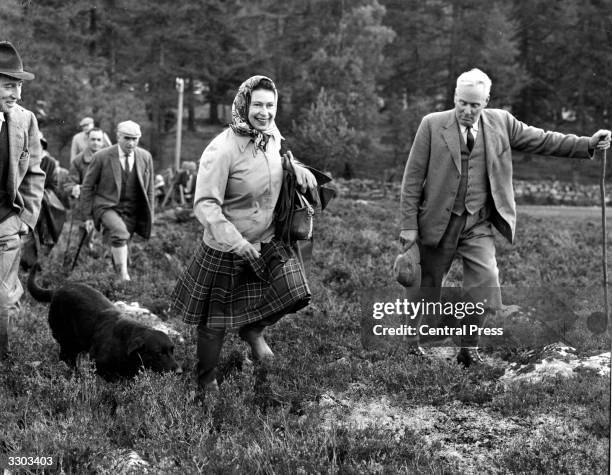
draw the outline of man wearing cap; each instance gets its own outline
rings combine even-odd
[[[117,128],[117,144],[99,151],[94,154],[81,187],[81,215],[86,218],[86,226],[88,233],[94,227],[99,228],[102,223],[105,235],[110,241],[112,258],[121,280],[130,280],[127,266],[128,260],[128,242],[134,231],[147,240],[150,236],[153,219],[154,197],[154,178],[153,161],[150,153],[142,148],[137,147],[141,132],[139,125],[132,121],[120,122]]]
[[[455,257],[461,257],[463,264],[463,290],[472,299],[486,302],[486,314],[492,314],[502,305],[493,234],[493,225],[510,242],[514,240],[516,213],[512,182],[512,150],[548,156],[590,159],[596,149],[602,150],[610,147],[610,130],[599,130],[589,138],[538,129],[522,123],[505,110],[485,108],[489,100],[491,81],[485,73],[475,68],[460,75],[457,80],[454,99],[455,109],[429,114],[423,119],[417,131],[405,169],[401,191],[400,218],[400,242],[406,250],[418,242],[421,258],[423,294],[435,288],[439,299],[441,285]],[[477,351],[478,338],[462,340],[457,361],[466,366],[481,359]],[[484,325],[483,317],[477,324]]]
[[[88,132],[95,127],[94,119],[90,117],[85,117],[80,121],[79,126],[82,130],[74,135],[71,144],[70,163],[72,164],[75,158],[87,148],[88,142]],[[103,132],[103,147],[107,147],[112,144],[107,134]]]
[[[3,41],[0,45],[0,258],[0,361],[8,355],[10,320],[18,313],[18,302],[24,291],[18,278],[18,271],[21,252],[21,236],[27,234],[34,229],[40,211],[45,175],[40,166],[41,154],[40,133],[35,115],[17,104],[21,98],[22,80],[32,80],[34,75],[23,70],[22,60],[14,47],[11,43]]]

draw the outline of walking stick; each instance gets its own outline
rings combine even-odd
[[[71,271],[71,273],[74,269],[77,263],[80,252],[86,239],[89,234],[89,233],[86,229],[82,228],[81,229],[81,236],[79,244],[72,264]]]
[[[66,268],[68,264],[69,260],[68,258],[71,240],[72,233],[73,229],[74,219],[75,210],[73,208],[71,211],[71,218],[69,230],[69,234],[67,240],[66,249],[64,254],[63,263],[63,267]]]
[[[612,325],[611,316],[609,312],[608,293],[607,262],[607,240],[606,217],[605,185],[606,163],[606,149],[604,149],[602,153],[600,190],[601,196],[602,220],[602,259],[604,295],[604,306],[606,317],[604,321],[607,323],[608,335],[612,346]],[[609,450],[612,450],[612,438],[609,444]],[[610,390],[612,393],[612,378],[610,381]],[[610,402],[610,410],[612,410],[612,399]]]
[[[602,153],[600,185],[602,219],[602,261],[603,277],[604,299],[604,307],[608,331],[612,339],[612,327],[611,316],[609,311],[608,288],[607,261],[607,240],[606,217],[605,179],[606,167],[607,151],[604,149]]]

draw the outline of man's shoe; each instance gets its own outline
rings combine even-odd
[[[458,363],[462,365],[466,368],[473,364],[483,363],[483,360],[478,350],[478,347],[462,347],[459,351],[456,358]]]

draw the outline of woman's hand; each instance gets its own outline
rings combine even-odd
[[[295,171],[297,185],[301,187],[302,193],[305,193],[307,189],[309,189],[314,192],[318,185],[316,179],[312,173],[302,165],[296,162],[291,151],[288,151],[287,154],[291,161]]]
[[[260,253],[252,244],[245,240],[245,243],[237,249],[235,251],[236,254],[243,259],[247,260],[252,259],[256,259],[260,257]]]

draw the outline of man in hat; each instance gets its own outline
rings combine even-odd
[[[86,218],[86,228],[88,232],[103,225],[105,235],[110,241],[112,258],[121,280],[130,280],[127,266],[128,260],[128,242],[134,232],[146,239],[150,237],[153,218],[154,200],[154,179],[153,160],[149,152],[137,146],[141,133],[140,125],[132,121],[120,122],[117,128],[117,144],[95,153],[87,170],[81,189],[81,215]]]
[[[71,144],[70,161],[71,165],[77,155],[83,152],[87,148],[88,142],[88,132],[95,127],[94,119],[90,117],[84,117],[79,124],[81,131],[74,135]],[[107,147],[112,144],[107,134],[103,132],[103,147]]]
[[[35,115],[17,104],[21,98],[22,80],[33,80],[34,74],[24,71],[22,61],[17,51],[11,43],[4,41],[0,43],[0,257],[0,360],[8,356],[10,320],[18,313],[18,303],[23,291],[18,275],[18,271],[21,252],[21,236],[27,234],[34,229],[40,211],[45,175],[40,166],[41,154],[40,133]]]
[[[463,288],[469,298],[485,303],[486,311],[477,324],[483,325],[485,316],[494,312],[502,305],[492,226],[511,242],[514,238],[516,214],[512,182],[512,150],[561,157],[590,159],[596,149],[607,149],[610,145],[610,130],[599,130],[589,138],[538,129],[522,123],[505,110],[487,108],[492,80],[477,68],[460,75],[457,80],[454,99],[454,109],[427,115],[420,124],[407,161],[401,191],[401,222],[400,243],[409,248],[417,241],[420,249],[422,274],[421,286],[428,289],[437,289],[437,295],[455,256],[463,260]],[[477,349],[478,337],[462,341],[456,361],[467,366],[480,359]]]

